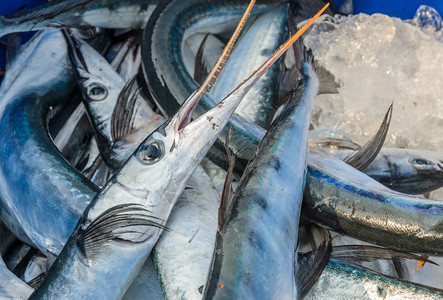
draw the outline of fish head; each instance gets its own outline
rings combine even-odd
[[[374,161],[374,164],[369,166],[365,171],[368,175],[377,177],[380,169],[388,175],[386,184],[393,189],[410,194],[421,194],[443,187],[443,153],[413,149],[391,149],[387,148],[383,153],[384,160]]]
[[[82,39],[78,37],[76,33],[69,29],[64,29],[64,33],[68,46],[69,56],[73,65],[78,83],[82,92],[83,98],[87,103],[93,106],[105,106],[108,99],[117,99],[120,91],[125,83],[103,56]],[[100,107],[96,109],[104,110]]]

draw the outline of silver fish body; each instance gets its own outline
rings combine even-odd
[[[33,289],[24,282],[14,274],[10,271],[4,263],[0,256],[0,299],[21,299],[25,300],[33,293]]]
[[[214,265],[206,292],[206,297],[218,299],[253,299],[257,298],[272,299],[296,299],[297,292],[294,274],[295,252],[303,191],[304,187],[307,150],[307,137],[311,111],[311,103],[318,90],[318,80],[309,63],[303,62],[302,78],[293,96],[280,116],[274,122],[260,144],[256,155],[249,164],[235,193],[230,213],[217,234],[217,245],[214,256]]]
[[[150,90],[157,104],[169,113],[174,111],[171,99],[175,99],[177,103],[195,88],[196,84],[180,59],[181,46],[183,42],[183,31],[187,28],[182,25],[191,26],[192,17],[188,17],[190,23],[183,23],[176,19],[178,3],[165,1],[159,6],[150,19],[145,30],[144,41],[146,47],[142,48],[142,60],[143,70]],[[397,230],[391,231],[391,235],[384,239],[378,239],[381,246],[384,242],[390,244],[397,239],[405,241],[400,249],[407,250],[414,248],[417,252],[439,252],[442,246],[437,243],[431,248],[425,246],[421,239],[429,239],[437,242],[440,238],[442,219],[438,218],[439,212],[434,211],[432,207],[428,210],[421,210],[423,218],[413,217],[408,220],[408,216],[400,216],[404,221],[401,226],[405,230]],[[258,144],[265,132],[261,127],[246,121],[234,115],[231,119],[227,127],[232,127],[232,135],[230,146],[236,158],[237,171],[242,171],[253,154]],[[308,166],[314,164],[319,173],[315,174],[307,172],[307,193],[312,198],[317,198],[315,191],[323,185],[328,189],[327,182],[319,179],[330,169],[327,165],[322,164],[318,165],[308,157]],[[221,135],[221,139],[217,141],[208,156],[213,162],[226,167],[227,163],[224,146],[224,135]],[[354,220],[355,225],[352,231],[364,240],[373,240],[373,231],[358,230],[363,226],[365,218]],[[362,204],[367,201],[364,195],[356,193],[359,189],[365,190],[366,180],[360,182],[356,189],[352,192],[355,199],[360,199]],[[211,107],[212,98],[205,96],[200,103],[200,108],[202,113]],[[425,219],[434,220],[426,227],[431,229],[431,235],[425,238],[424,231],[414,229],[421,228]],[[321,218],[336,220],[337,211],[332,210],[325,210]],[[384,231],[385,225],[388,220],[384,217],[384,221],[374,222],[374,227],[380,232]],[[417,198],[413,202],[416,207],[425,207],[429,204],[426,199]],[[406,238],[401,235],[405,232],[415,240],[414,245],[406,243]],[[353,171],[349,173],[340,172],[343,180],[352,179],[350,174],[360,174]],[[307,205],[312,212],[317,209],[316,201],[308,201]],[[336,185],[332,193],[341,193],[345,185]],[[369,219],[381,217],[381,212],[376,212],[377,216],[366,214]],[[378,202],[381,211],[388,204],[382,202]],[[196,14],[189,9],[184,11],[192,16]],[[319,182],[316,187],[309,188],[312,182]],[[343,229],[338,222],[333,222],[339,229]],[[164,36],[173,36],[173,39],[165,39]],[[373,195],[377,197],[378,193],[375,189]],[[376,185],[381,188],[386,189],[383,185]],[[349,215],[353,214],[351,208]],[[405,196],[413,201],[409,196]],[[409,223],[405,223],[407,218]]]
[[[186,1],[171,0],[160,3],[147,24],[144,34],[142,53],[142,65],[148,87],[154,100],[165,115],[172,115],[188,95],[197,88],[197,84],[187,70],[181,55],[183,44],[189,36],[198,33],[207,32],[215,34],[226,31],[226,27],[219,25],[228,24],[239,19],[247,4],[247,1],[235,0],[217,1],[217,5],[207,1]],[[233,115],[227,128],[232,127],[231,147],[234,151],[237,157],[238,166],[237,171],[242,172],[248,161],[253,155],[259,141],[264,136],[264,130],[255,124],[245,122],[241,117]],[[211,159],[226,168],[224,143],[226,139],[227,130],[226,129],[215,143],[209,154]],[[220,100],[212,98],[206,93],[196,110],[196,114],[201,115],[213,107]],[[251,13],[256,14],[271,10],[278,1],[258,1]]]
[[[316,284],[305,299],[328,300],[333,299],[406,299],[414,300],[417,299],[441,299],[443,296],[443,291],[436,289],[410,283],[379,275],[365,270],[352,267],[339,263],[329,262]]]
[[[48,30],[34,36],[14,62],[11,72],[7,74],[1,88],[0,121],[2,132],[0,139],[0,152],[2,159],[0,163],[0,179],[1,215],[12,232],[22,240],[39,249],[44,253],[58,254],[78,222],[79,217],[98,189],[79,173],[62,157],[50,138],[46,128],[46,118],[52,107],[59,105],[63,99],[72,96],[74,79],[67,56],[66,44],[59,30]],[[60,220],[54,225],[54,215]]]
[[[41,30],[50,27],[92,27],[115,28],[143,28],[152,12],[159,1],[155,0],[150,0],[146,1],[140,0],[113,1],[103,0],[75,0],[71,1],[53,1],[34,8],[19,11],[10,15],[0,16],[0,37],[9,33],[16,32],[24,32],[34,30]]]
[[[239,39],[220,74],[220,78],[212,85],[209,95],[214,99],[220,99],[225,97],[227,92],[233,87],[241,83],[244,78],[263,63],[284,40],[287,35],[287,14],[285,5],[280,5],[270,11],[258,16]],[[258,125],[264,128],[270,123],[269,117],[277,101],[279,75],[282,71],[282,67],[280,63],[276,63],[251,90],[236,110],[236,114],[242,116],[245,120]]]
[[[129,82],[133,85],[128,86],[122,78],[106,60],[96,51],[73,33],[68,33],[66,36],[70,46],[70,57],[75,68],[79,84],[83,94],[83,101],[86,107],[89,117],[92,121],[95,134],[100,152],[110,168],[114,170],[119,169],[145,137],[164,122],[164,118],[153,112],[146,100],[137,92],[135,79]]]
[[[363,170],[364,173],[389,188],[396,191],[408,194],[423,194],[439,188],[443,186],[443,154],[436,152],[414,149],[392,148],[382,148],[377,156],[369,166]],[[345,149],[324,149],[325,153],[338,159],[343,160],[354,152],[353,150]],[[320,150],[315,147],[316,151]]]
[[[186,187],[177,202],[166,225],[169,230],[163,233],[153,251],[154,262],[156,266],[164,295],[166,299],[195,299],[202,298],[202,294],[212,263],[212,256],[215,244],[217,225],[217,216],[219,204],[219,196],[205,171],[199,166],[188,182]]]
[[[200,163],[227,123],[230,117],[245,95],[270,66],[286,51],[295,40],[295,36],[289,40],[267,61],[229,95],[208,112],[191,122],[191,117],[201,97],[207,89],[208,85],[200,87],[188,97],[176,114],[145,139],[122,167],[115,174],[91,203],[44,281],[30,299],[45,298],[51,299],[70,298],[103,298],[110,299],[121,298],[149,255],[163,230],[171,211],[190,176]],[[81,287],[78,281],[87,279]]]
[[[346,234],[358,239],[378,245],[410,252],[416,252],[442,255],[443,251],[443,205],[440,201],[430,200],[393,191],[384,186],[340,160],[328,156],[323,153],[317,153],[317,155],[310,155],[309,160],[306,189],[304,194],[303,215],[306,219]]]

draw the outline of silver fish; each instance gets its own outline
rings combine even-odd
[[[159,2],[158,0],[127,0],[123,1],[109,0],[78,0],[66,1],[61,0],[57,1],[52,1],[37,7],[19,11],[10,15],[0,16],[0,37],[9,33],[16,32],[24,32],[34,30],[41,30],[50,27],[92,27],[115,28],[143,28],[154,9]]]
[[[191,123],[191,116],[202,94],[209,87],[203,85],[186,100],[177,113],[145,139],[139,147],[120,170],[115,174],[86,210],[81,221],[52,267],[46,279],[29,299],[34,299],[42,297],[55,299],[68,298],[96,297],[110,299],[120,298],[150,253],[161,233],[165,229],[164,225],[178,197],[184,189],[187,179],[197,167],[223,128],[243,97],[252,86],[263,74],[287,49],[297,39],[298,35],[292,38],[242,84],[215,107]],[[77,285],[79,280],[83,282],[82,286]],[[87,289],[84,284],[89,284]]]
[[[294,267],[295,263],[294,251],[296,244],[306,170],[307,138],[310,121],[312,101],[318,91],[318,79],[311,66],[313,57],[309,54],[298,53],[302,66],[300,83],[282,113],[274,122],[260,144],[255,156],[249,164],[240,182],[231,205],[231,210],[217,235],[217,245],[214,257],[214,265],[206,292],[205,297],[219,299],[254,299],[258,298],[273,299],[296,299],[297,292]]]
[[[395,279],[375,274],[365,270],[352,267],[342,264],[329,262],[319,280],[305,299],[362,299],[376,299],[380,298],[385,299],[441,299],[443,296],[443,291],[427,287],[405,282]]]
[[[110,168],[114,170],[119,169],[145,136],[164,122],[164,118],[153,111],[147,102],[138,92],[138,86],[134,77],[126,85],[122,78],[106,60],[90,46],[72,33],[65,34],[69,45],[69,51],[71,60],[75,68],[79,84],[83,94],[83,100],[90,118],[93,122],[94,130],[100,152]]]
[[[72,99],[74,78],[67,55],[67,49],[63,36],[59,30],[47,30],[36,35],[24,47],[7,73],[0,90],[0,124],[2,131],[0,138],[0,154],[2,158],[0,165],[0,199],[1,215],[8,227],[18,238],[48,254],[58,254],[77,223],[80,216],[98,189],[79,173],[62,157],[50,138],[45,121],[51,109],[60,104],[65,98]],[[60,220],[54,227],[54,215]]]
[[[405,251],[434,254],[443,253],[443,205],[440,201],[430,200],[393,191],[341,161],[319,152],[315,155],[310,150],[306,188],[304,194],[303,217],[316,223],[367,242],[386,247]]]
[[[362,171],[367,175],[393,190],[408,194],[423,194],[439,188],[443,186],[443,154],[435,152],[416,149],[390,148],[382,148],[374,161]],[[329,155],[342,160],[353,152],[353,150],[341,149],[331,149],[326,150]]]
[[[284,40],[287,34],[287,19],[286,6],[281,4],[270,11],[258,16],[239,39],[218,79],[210,89],[209,94],[213,99],[219,99],[224,97],[229,89],[229,87],[236,86],[251,72],[261,65]],[[258,83],[251,90],[236,110],[236,114],[240,115],[246,120],[250,122],[255,123],[264,128],[271,122],[268,119],[272,112],[277,101],[279,75],[282,71],[281,63],[274,65]]]

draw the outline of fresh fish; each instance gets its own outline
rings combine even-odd
[[[6,266],[0,255],[0,299],[28,299],[34,290],[24,282],[10,271]]]
[[[408,194],[423,194],[439,188],[443,186],[443,154],[436,152],[414,149],[392,148],[382,148],[377,156],[367,168],[363,172],[367,175],[393,190]],[[353,152],[352,150],[340,149],[327,150],[328,154],[338,159],[343,159]]]
[[[178,2],[171,1],[159,6],[148,22],[145,32],[144,47],[142,47],[142,63],[145,76],[150,90],[157,104],[167,112],[172,111],[171,103],[177,103],[195,88],[196,84],[179,58],[183,39],[182,31],[192,27],[192,22],[184,23],[175,18],[175,14],[182,16],[184,14]],[[422,198],[412,198],[406,195],[401,195],[401,199],[408,199],[412,201],[411,209],[416,206],[418,211],[431,203],[429,210],[421,210],[422,219],[413,214],[411,218],[396,213],[397,218],[402,218],[403,222],[397,226],[391,222],[395,230],[390,230],[389,236],[376,238],[382,246],[413,252],[412,248],[419,252],[441,252],[442,245],[437,242],[441,239],[443,221],[438,204]],[[261,127],[241,119],[234,115],[226,127],[232,127],[232,135],[230,147],[236,157],[236,171],[242,171],[253,154],[258,144],[265,132]],[[308,160],[308,168],[314,166],[318,173],[308,172],[306,194],[313,199],[319,199],[315,193],[318,188],[329,189],[330,193],[345,193],[343,185],[336,184],[333,189],[321,177],[327,177],[334,172],[327,163],[320,163],[309,155]],[[387,220],[373,223],[375,230],[359,230],[368,215],[369,220],[382,218],[387,215],[383,208],[389,210],[393,207],[387,203],[378,202],[380,211],[370,215],[366,212],[357,210],[361,207],[355,205],[355,212],[364,216],[360,219],[353,218],[354,226],[352,232],[364,240],[373,240],[376,232],[384,232],[387,236],[389,231],[385,228]],[[214,162],[226,168],[227,164],[224,146],[225,136],[221,135],[221,139],[215,143],[208,156]],[[361,190],[365,190],[368,183],[372,185],[372,180],[365,175],[365,180],[359,180],[348,193],[363,206],[367,198],[364,194],[356,194]],[[347,182],[355,177],[363,176],[360,172],[354,170],[349,172],[339,172],[338,182]],[[206,95],[201,102],[201,113],[210,108],[213,100]],[[337,219],[337,212],[327,209],[321,217],[332,221]],[[374,198],[378,198],[380,193],[384,194],[385,187],[378,184],[372,193]],[[316,201],[306,203],[308,209],[313,210],[317,209]],[[191,10],[188,3],[186,12],[192,16],[199,15]],[[431,247],[426,246],[425,240],[432,240],[435,244]],[[172,36],[177,38],[165,40],[163,36]],[[339,223],[335,222],[336,227],[343,231]],[[310,185],[315,182],[319,183],[315,187]],[[389,190],[389,195],[398,193]],[[395,240],[403,240],[401,245]],[[426,226],[423,222],[434,224]],[[407,236],[413,238],[406,242]],[[383,242],[396,246],[384,245]],[[321,198],[325,201],[331,198]],[[436,210],[431,209],[437,205]],[[349,215],[353,214],[351,208]],[[352,168],[347,165],[347,170]],[[377,191],[382,187],[382,192]],[[374,204],[374,199],[369,201]]]
[[[125,300],[142,300],[147,298],[147,295],[149,295],[149,299],[156,300],[163,300],[164,298],[161,287],[154,264],[152,260],[152,256],[148,257],[143,266],[129,288],[128,289],[122,299]]]
[[[430,200],[399,193],[391,190],[341,161],[319,152],[315,155],[310,151],[306,188],[304,194],[303,217],[313,222],[364,241],[389,248],[412,252],[435,254],[443,254],[443,205],[440,201]]]
[[[0,139],[0,199],[1,215],[8,227],[18,238],[48,254],[58,254],[78,222],[79,217],[98,189],[72,167],[59,153],[49,136],[46,123],[49,112],[66,99],[72,97],[74,80],[67,55],[66,44],[60,30],[47,30],[36,35],[24,47],[5,76],[0,91],[0,125],[2,132]],[[54,222],[55,215],[58,221],[55,226]]]
[[[181,56],[183,44],[189,37],[197,33],[207,32],[215,34],[226,31],[226,26],[218,26],[225,24],[230,24],[234,19],[236,23],[246,7],[247,1],[233,0],[217,1],[215,5],[211,2],[201,0],[193,1],[168,0],[161,3],[152,15],[145,29],[142,47],[142,65],[148,87],[154,100],[165,115],[172,115],[187,96],[197,88],[197,84],[187,70]],[[229,122],[228,126],[233,128],[230,146],[236,156],[236,170],[241,174],[255,150],[265,131],[257,125],[246,122],[235,114]],[[210,152],[209,157],[223,167],[227,167],[224,144],[226,139],[227,130],[224,131],[216,142]],[[218,102],[206,93],[196,109],[196,115],[202,115]],[[274,8],[273,4],[279,1],[259,1],[252,13],[261,13]],[[174,37],[169,39],[164,37]]]
[[[239,39],[220,75],[220,77],[213,85],[209,91],[209,95],[214,99],[220,99],[226,96],[226,92],[229,91],[230,87],[237,86],[249,74],[271,55],[274,50],[282,43],[287,35],[287,19],[286,6],[281,4],[270,11],[258,16]],[[269,117],[275,108],[274,106],[277,102],[278,83],[282,69],[281,62],[273,66],[255,86],[251,90],[236,110],[236,113],[252,123],[255,123],[262,127],[266,127],[270,122]],[[241,64],[241,68],[237,67]]]
[[[166,299],[194,299],[201,298],[212,263],[212,255],[214,250],[217,227],[217,215],[220,196],[213,186],[208,176],[199,166],[191,177],[173,210],[166,225],[169,231],[163,232],[153,251],[153,257],[164,294]]]
[[[159,2],[158,0],[126,0],[122,1],[110,0],[73,0],[69,1],[60,0],[49,2],[45,4],[4,16],[0,16],[0,37],[9,33],[16,32],[24,32],[34,30],[41,30],[50,27],[92,27],[115,28],[143,28],[154,9]]]
[[[83,101],[86,107],[89,117],[93,124],[96,140],[101,153],[110,168],[114,170],[119,169],[137,147],[143,138],[164,122],[164,118],[153,111],[147,102],[138,91],[138,85],[135,77],[126,83],[107,61],[89,45],[71,33],[66,33],[65,36],[68,42],[70,58],[75,68],[79,85],[83,94]]]
[[[294,269],[295,263],[294,251],[296,245],[305,175],[307,147],[307,137],[311,113],[311,104],[318,90],[318,80],[311,66],[312,56],[307,52],[304,57],[300,54],[302,65],[300,82],[287,106],[273,124],[261,142],[256,155],[249,164],[235,193],[230,213],[217,235],[217,246],[215,252],[214,265],[206,292],[206,297],[219,299],[250,298],[267,298],[272,299],[295,298],[297,294]]]
[[[177,113],[145,139],[125,164],[111,179],[90,205],[42,284],[29,299],[46,298],[70,298],[77,299],[82,297],[111,299],[120,298],[142,266],[165,227],[165,223],[178,197],[184,189],[186,181],[197,167],[223,128],[243,97],[251,87],[300,35],[302,31],[289,40],[267,61],[241,85],[215,107],[202,116],[191,122],[191,116],[202,94],[210,87],[203,85],[186,100]],[[215,72],[208,75],[208,83],[212,81],[218,70],[216,65]],[[245,14],[250,12],[251,4]]]
[[[376,274],[362,269],[349,266],[341,263],[329,262],[319,280],[305,299],[325,300],[338,299],[396,299],[441,299],[443,296],[443,291],[436,289],[423,286]]]

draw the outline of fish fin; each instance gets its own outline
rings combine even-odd
[[[205,79],[207,75],[207,67],[204,61],[203,60],[203,52],[206,41],[209,35],[209,34],[210,33],[206,34],[201,43],[198,49],[195,60],[194,71],[194,79],[198,84],[202,84]]]
[[[226,138],[225,147],[229,165],[227,171],[225,181],[223,187],[218,214],[218,232],[223,225],[226,218],[232,202],[233,196],[233,192],[231,182],[232,184],[232,179],[235,163],[235,157],[232,151],[229,147],[229,144],[231,136],[231,129],[230,127]]]
[[[324,148],[322,147],[328,148],[347,149],[356,150],[356,151],[361,149],[361,146],[351,141],[346,140],[337,138],[322,137],[318,137],[316,138],[310,138],[308,141],[308,147],[313,148]]]
[[[335,78],[333,74],[324,67],[320,65],[317,61],[314,61],[314,68],[319,81],[319,89],[317,94],[319,95],[324,94],[338,94],[338,89],[341,85],[339,83],[335,81]]]
[[[382,123],[374,137],[365,144],[362,148],[346,157],[344,160],[344,162],[361,171],[367,168],[374,159],[375,159],[383,145],[388,131],[392,115],[393,104],[391,104],[382,122]]]
[[[17,33],[10,33],[8,36],[8,40],[6,54],[6,70],[8,70],[12,63],[15,59],[19,51],[22,42],[20,34],[20,33],[15,32]]]
[[[34,289],[38,288],[45,278],[47,273],[43,272],[31,280],[27,282],[27,285]]]
[[[134,203],[116,205],[105,211],[96,218],[85,229],[79,228],[76,243],[79,250],[86,259],[92,258],[98,254],[102,248],[107,246],[113,240],[121,240],[136,243],[140,243],[145,241],[150,237],[147,233],[147,227],[156,227],[164,230],[168,230],[165,226],[161,224],[162,220],[153,216],[150,211],[142,205]]]
[[[336,246],[332,248],[331,258],[337,259],[348,262],[353,263],[369,262],[380,259],[384,260],[401,259],[408,259],[420,261],[425,261],[435,265],[439,265],[431,260],[426,256],[422,256],[402,251],[392,249],[369,245],[344,245],[342,246]]]
[[[328,262],[332,249],[332,243],[329,231],[323,227],[311,225],[311,232],[315,227],[321,235],[322,239],[317,249],[311,251],[301,255],[299,255],[299,260],[295,270],[295,280],[298,292],[296,297],[299,299],[303,299],[309,292],[318,280]]]
[[[112,139],[114,143],[124,140],[134,129],[131,122],[134,115],[134,111],[138,93],[139,91],[139,87],[137,83],[137,77],[135,76],[127,82],[123,88],[119,95],[114,109],[112,114],[111,123],[111,131]]]

